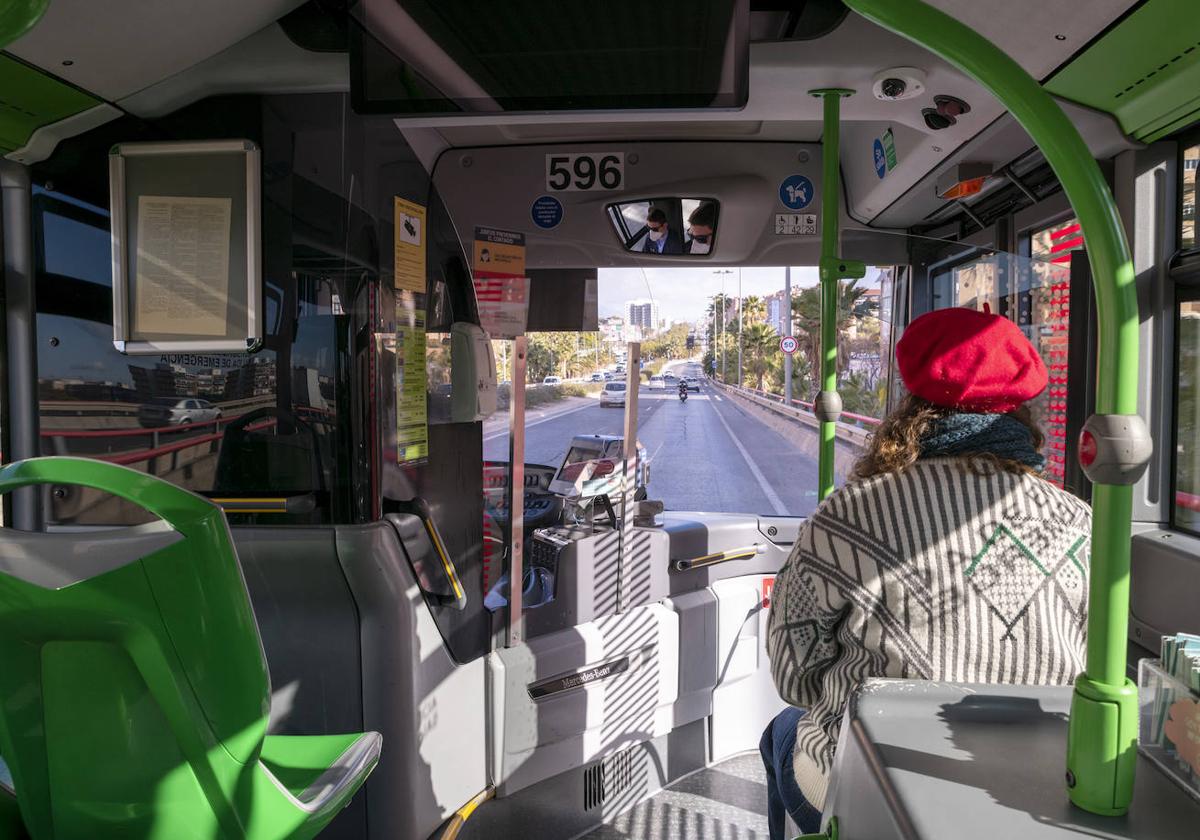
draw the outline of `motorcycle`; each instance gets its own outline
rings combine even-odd
[[[678,394],[680,402],[686,402],[688,398],[688,391],[685,384],[680,387]]]

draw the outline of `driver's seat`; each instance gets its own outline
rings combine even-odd
[[[45,533],[4,529],[0,545],[0,754],[10,769],[23,824],[32,840],[135,837],[145,840],[312,838],[347,804],[377,763],[382,739],[376,733],[310,736],[268,736],[269,683],[262,645],[240,567],[223,514],[209,501],[152,476],[92,459],[37,458],[0,468],[0,494],[35,484],[78,485],[107,492],[138,505],[159,518],[149,525],[104,531]],[[12,799],[0,788],[0,824],[13,818]]]

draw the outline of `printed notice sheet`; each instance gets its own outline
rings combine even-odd
[[[229,261],[232,199],[227,197],[143,196],[138,197],[136,281],[133,288],[132,315],[134,333],[200,336],[224,336],[228,333],[227,318],[230,284]]]
[[[395,370],[396,384],[397,460],[402,466],[423,462],[428,456],[428,438],[426,370],[426,334],[424,309],[414,309],[408,314],[397,313],[396,360]]]
[[[426,247],[425,230],[426,210],[423,206],[398,198],[394,198],[394,288],[424,294],[426,290]]]

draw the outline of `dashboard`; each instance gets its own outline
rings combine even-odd
[[[525,464],[524,527],[525,532],[557,523],[562,511],[562,499],[549,491],[550,483],[557,471],[557,467],[535,464]],[[484,481],[485,511],[507,535],[510,519],[506,494],[509,478],[509,466],[507,462],[487,461],[484,465]]]

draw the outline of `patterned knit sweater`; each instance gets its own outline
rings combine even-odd
[[[1083,670],[1091,511],[1085,503],[1037,477],[999,472],[977,475],[960,458],[923,459],[904,471],[853,483],[828,497],[801,530],[790,557],[776,578],[769,617],[768,646],[774,680],[784,700],[808,711],[799,724],[794,759],[795,776],[802,793],[821,809],[845,706],[851,692],[869,676],[988,683],[1067,684]]]

